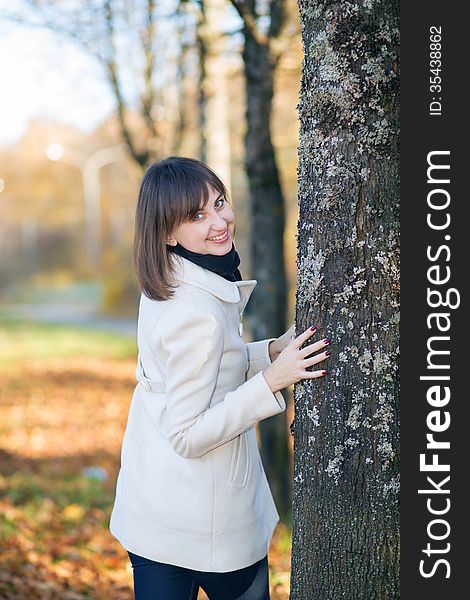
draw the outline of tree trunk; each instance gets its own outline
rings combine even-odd
[[[197,33],[201,64],[200,69],[200,110],[204,112],[200,117],[201,141],[201,160],[208,163],[223,180],[227,188],[231,193],[231,159],[229,125],[229,106],[226,75],[226,58],[225,54],[226,39],[222,32],[223,14],[227,7],[226,0],[201,0],[201,7],[202,18]]]
[[[244,27],[245,41],[243,52],[246,78],[247,128],[245,139],[245,161],[250,193],[251,221],[250,251],[252,276],[258,281],[250,309],[250,322],[254,340],[281,335],[286,330],[286,311],[287,283],[284,262],[284,201],[271,138],[270,119],[272,108],[274,64],[267,44],[260,44]],[[291,485],[287,437],[287,420],[285,412],[282,416],[265,420],[259,423],[262,460],[280,513],[284,519],[291,510]]]
[[[299,333],[314,323],[319,327],[314,340],[330,337],[332,356],[320,365],[329,371],[322,380],[304,380],[295,385],[293,525],[291,600],[365,599],[390,600],[399,599],[399,347],[399,92],[398,63],[399,3],[395,1],[343,3],[299,0],[304,56],[300,104],[298,269],[296,328]]]

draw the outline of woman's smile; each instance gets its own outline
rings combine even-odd
[[[223,233],[218,235],[218,236],[207,238],[208,240],[218,244],[225,243],[230,237],[230,233],[229,235],[228,227]]]

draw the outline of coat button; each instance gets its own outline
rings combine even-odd
[[[243,334],[243,324],[240,320],[239,327],[239,335],[242,336]]]

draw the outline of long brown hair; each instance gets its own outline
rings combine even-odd
[[[140,189],[136,208],[133,259],[139,290],[152,300],[167,300],[173,296],[174,283],[171,278],[174,266],[172,254],[167,247],[166,240],[179,225],[193,218],[201,208],[201,199],[206,206],[209,198],[208,184],[225,197],[229,201],[228,195],[225,185],[212,169],[199,160],[182,157],[171,156],[163,160],[154,163],[146,170]]]

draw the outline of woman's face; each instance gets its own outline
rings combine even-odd
[[[233,237],[235,233],[235,215],[230,205],[218,191],[208,185],[209,199],[205,207],[201,208],[193,219],[180,225],[167,240],[167,244],[174,245],[179,244],[190,251],[203,254],[226,255],[232,248]]]

